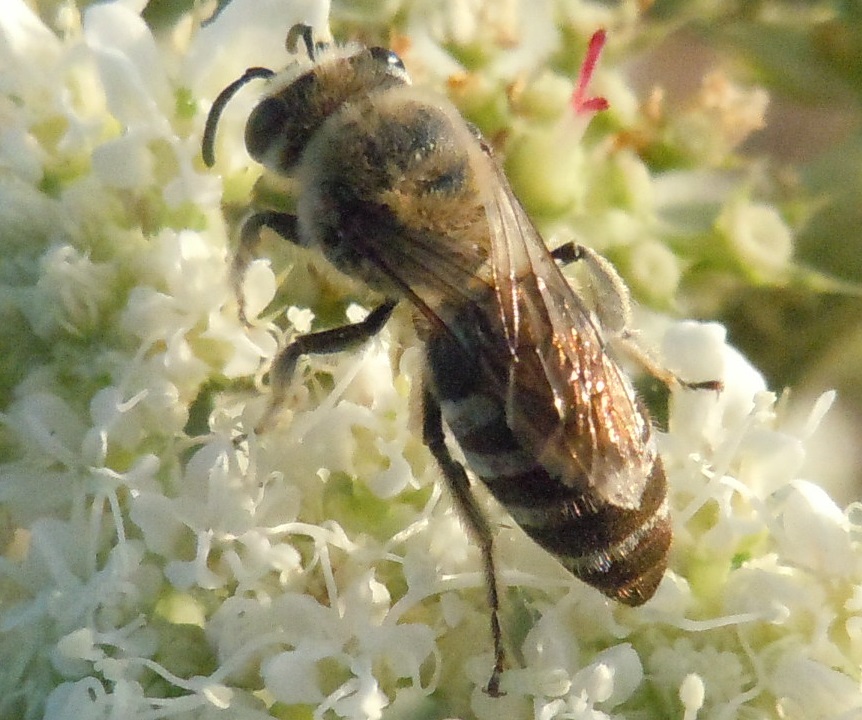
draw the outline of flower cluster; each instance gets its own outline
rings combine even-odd
[[[261,436],[246,435],[268,400],[254,383],[286,334],[362,319],[362,293],[308,254],[273,246],[278,262],[252,262],[243,287],[250,328],[240,322],[230,278],[229,214],[252,196],[259,174],[242,148],[242,126],[255,94],[241,92],[222,117],[213,172],[199,158],[204,118],[216,94],[248,66],[284,66],[283,34],[297,21],[324,28],[330,11],[325,0],[234,0],[203,24],[199,5],[156,31],[143,18],[144,2],[48,3],[41,18],[24,0],[6,0],[0,15],[0,443],[0,718],[484,718],[612,718],[853,717],[862,709],[862,565],[858,510],[841,511],[817,485],[799,476],[806,445],[831,399],[824,395],[801,425],[725,338],[723,327],[639,314],[636,324],[681,378],[724,381],[723,393],[675,390],[660,447],[670,482],[676,537],[670,570],[653,601],[639,609],[618,607],[570,577],[479,491],[495,523],[510,667],[503,675],[501,699],[481,692],[493,663],[480,556],[462,529],[411,419],[420,363],[407,312],[398,312],[377,337],[355,354],[304,360],[279,425]],[[639,104],[611,60],[596,77],[613,108],[597,132],[570,135],[571,58],[600,23],[631,33],[629,11],[575,3],[413,2],[336,7],[332,20],[346,27],[392,22],[418,79],[449,94],[500,146],[518,192],[549,233],[583,233],[614,256],[640,296],[667,308],[687,274],[706,263],[739,268],[759,282],[783,273],[791,259],[790,232],[774,207],[753,199],[716,166],[762,118],[762,96],[709,79],[699,104],[677,119]],[[670,148],[687,161],[656,175],[643,158]],[[713,223],[706,229],[690,211],[705,206]]]

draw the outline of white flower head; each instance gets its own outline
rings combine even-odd
[[[560,719],[855,716],[861,706],[862,586],[858,510],[842,511],[802,468],[807,442],[830,399],[825,397],[801,431],[719,325],[663,321],[649,337],[672,371],[688,382],[722,381],[722,392],[675,390],[666,430],[659,437],[676,537],[669,570],[653,601],[638,609],[617,606],[571,577],[477,489],[495,525],[504,635],[510,652],[500,699],[483,693],[493,659],[481,555],[462,527],[414,419],[423,361],[406,311],[356,353],[302,358],[283,414],[267,434],[248,433],[269,399],[255,387],[283,341],[319,328],[362,320],[367,298],[303,255],[260,260],[250,263],[241,286],[249,325],[239,320],[231,270],[233,220],[260,176],[243,146],[243,123],[258,95],[245,89],[222,115],[215,170],[204,170],[199,151],[207,112],[218,93],[250,66],[285,66],[284,34],[300,21],[328,40],[328,1],[233,0],[202,24],[198,3],[169,28],[151,29],[143,1],[55,5],[41,17],[30,2],[5,0],[0,17],[0,268],[3,454],[0,463],[0,717],[301,717],[328,718],[451,717]],[[584,44],[598,24],[626,26],[631,10],[549,2],[462,2],[432,7],[426,1],[334,8],[333,21],[392,18],[422,76],[443,85],[503,143],[510,169],[527,168],[520,182],[554,224],[589,216],[599,245],[630,249],[635,289],[657,283],[656,299],[670,302],[689,264],[660,240],[663,229],[681,230],[680,189],[723,209],[713,220],[732,257],[758,279],[782,273],[791,261],[789,230],[771,205],[739,199],[704,169],[665,175],[659,183],[634,149],[573,133],[555,167],[542,169],[535,157],[551,158],[576,73],[557,58],[567,37]],[[704,104],[730,139],[734,117],[750,131],[762,113],[762,97],[726,92]],[[612,99],[612,123],[638,113],[624,77],[604,60],[596,85]]]

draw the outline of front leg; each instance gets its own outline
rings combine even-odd
[[[379,332],[390,316],[398,301],[389,299],[371,311],[365,319],[358,323],[342,326],[328,330],[308,334],[298,337],[280,351],[276,356],[269,371],[271,394],[269,404],[263,416],[255,428],[256,435],[265,432],[272,427],[284,405],[287,395],[287,390],[294,373],[296,364],[300,356],[307,354],[328,354],[350,349],[363,343]]]
[[[453,459],[445,443],[440,405],[426,388],[423,397],[423,440],[437,461],[460,515],[467,527],[468,532],[479,545],[490,610],[491,629],[495,661],[486,691],[492,698],[506,694],[499,689],[500,677],[506,664],[499,618],[499,596],[493,554],[493,535],[488,521],[470,489],[470,483],[463,466]]]
[[[291,242],[297,242],[297,219],[295,215],[272,211],[260,211],[249,216],[243,223],[240,233],[239,244],[232,261],[230,271],[230,282],[237,301],[239,318],[245,325],[249,324],[245,309],[245,301],[242,291],[242,286],[246,272],[252,261],[256,258],[263,228],[269,228],[285,239]]]

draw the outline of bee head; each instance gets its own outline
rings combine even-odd
[[[279,75],[265,68],[251,68],[240,78],[223,90],[214,103],[208,117],[203,140],[203,157],[208,166],[214,164],[214,137],[219,116],[230,98],[251,79],[262,78],[271,80],[267,96],[254,108],[247,121],[245,132],[245,144],[250,156],[274,172],[288,174],[296,164],[309,140],[326,119],[347,103],[391,87],[410,84],[410,79],[399,56],[387,48],[354,46],[340,47],[313,41],[311,27],[297,24],[288,34],[286,45],[291,52],[296,52],[299,39],[303,41],[306,54],[313,66],[304,69],[297,63]]]
[[[345,104],[393,86],[409,84],[409,78],[399,57],[388,49],[374,47],[358,49],[350,55],[321,53],[322,57],[313,57],[316,65],[284,85],[278,86],[277,79],[273,80],[274,88],[253,110],[247,122],[245,133],[245,141],[248,152],[256,160],[275,172],[287,173],[294,166],[311,137],[328,118]]]

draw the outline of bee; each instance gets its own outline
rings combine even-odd
[[[473,494],[465,467],[453,458],[444,436],[444,423],[459,445],[467,466],[535,542],[555,556],[572,574],[618,602],[637,607],[653,595],[665,571],[672,532],[665,475],[648,414],[623,371],[608,354],[601,324],[563,275],[554,258],[584,258],[614,285],[619,279],[607,263],[585,248],[571,245],[551,254],[514,194],[487,140],[444,99],[413,87],[400,57],[386,48],[315,43],[310,26],[298,25],[288,33],[288,49],[295,53],[301,38],[308,61],[278,74],[266,68],[252,68],[223,91],[212,106],[204,131],[203,158],[213,165],[216,127],[224,106],[243,85],[256,78],[268,80],[269,90],[247,119],[244,142],[251,157],[277,175],[294,179],[298,187],[295,215],[266,209],[251,215],[243,226],[232,270],[236,289],[266,227],[300,246],[318,248],[333,266],[379,292],[384,299],[362,322],[299,337],[280,351],[270,368],[271,401],[256,431],[265,431],[278,417],[299,356],[311,353],[333,353],[360,345],[380,330],[400,301],[410,302],[417,335],[423,345],[422,432],[464,522],[481,551],[490,611],[495,663],[485,692],[497,696],[505,663],[491,525]],[[578,88],[584,90],[604,36],[596,36]]]

